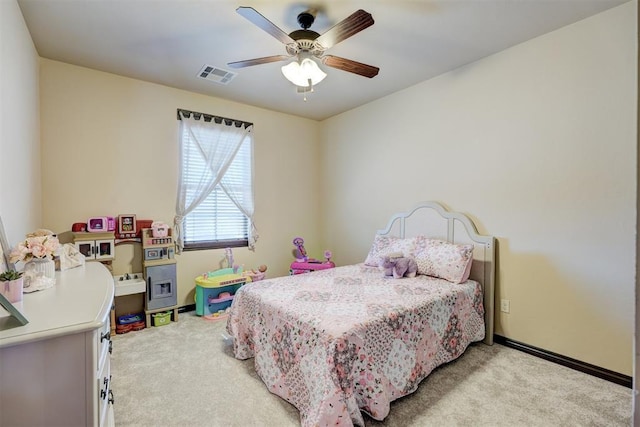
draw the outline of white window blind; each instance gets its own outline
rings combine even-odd
[[[233,195],[242,207],[246,204],[244,198],[253,196],[252,185],[252,135],[249,134],[239,148],[237,153],[224,174],[224,178],[202,202],[184,217],[183,227],[184,249],[213,248],[236,246],[248,246],[250,221],[223,190],[243,188],[243,192],[234,191]],[[182,178],[186,188],[187,200],[193,199],[194,195],[202,186],[202,179],[210,179],[212,174],[201,151],[202,145],[210,147],[209,153],[225,152],[238,143],[224,135],[224,128],[211,131],[210,135],[198,135],[199,144],[192,143],[190,131],[185,127],[180,138],[183,145],[182,168],[183,174]],[[210,144],[221,144],[216,147]]]

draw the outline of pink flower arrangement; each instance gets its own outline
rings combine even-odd
[[[40,229],[27,235],[25,240],[19,243],[12,251],[10,255],[10,262],[14,263],[20,261],[28,262],[35,258],[43,259],[47,258],[51,259],[57,252],[60,246],[58,238],[49,230]]]

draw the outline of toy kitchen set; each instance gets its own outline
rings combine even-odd
[[[177,281],[175,253],[175,245],[172,235],[172,230],[163,223],[154,227],[142,229],[143,266],[146,283],[145,309],[147,326],[151,325],[151,315],[172,310],[174,322],[178,320],[177,293]]]
[[[112,271],[112,262],[115,258],[115,245],[137,243],[142,245],[142,272],[114,276],[116,302],[112,311],[112,329],[118,334],[147,327],[163,325],[178,320],[176,258],[175,260],[175,244],[171,229],[166,224],[149,220],[136,220],[136,215],[120,215],[116,218],[110,217],[97,217],[89,218],[86,223],[74,223],[72,229],[75,248],[85,256],[85,261],[100,261]],[[140,311],[142,304],[135,294],[144,296],[144,313],[132,313]],[[116,311],[125,315],[119,316],[117,323],[115,318]]]

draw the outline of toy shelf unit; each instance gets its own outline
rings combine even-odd
[[[175,253],[175,243],[172,236],[172,230],[168,229],[166,233],[154,234],[153,228],[144,228],[142,231],[142,237],[143,259],[145,266],[164,265],[174,263],[176,262],[174,257]]]
[[[196,285],[195,297],[196,307],[196,315],[203,316],[207,319],[214,320],[220,319],[226,317],[226,311],[231,305],[236,292],[250,279],[243,275],[238,269],[230,268],[226,268],[203,274],[195,279]]]
[[[158,231],[151,228],[143,228],[142,233],[143,265],[146,289],[145,302],[146,326],[151,327],[152,315],[170,311],[174,321],[178,321],[177,292],[177,282],[175,250],[171,229]],[[158,321],[153,323],[157,325]]]

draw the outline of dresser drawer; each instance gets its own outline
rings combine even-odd
[[[96,368],[99,373],[103,366],[105,360],[108,356],[110,352],[112,344],[110,332],[110,320],[108,315],[104,324],[98,330],[96,338],[98,342],[96,348],[98,349],[97,354],[98,355]]]
[[[110,358],[106,357],[104,364],[97,378],[97,388],[98,410],[98,422],[100,427],[107,425],[107,418],[109,410],[110,401],[112,397],[111,386]]]

